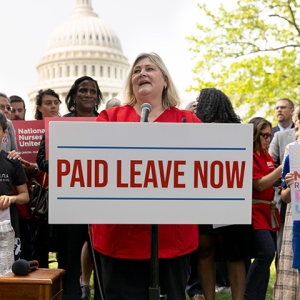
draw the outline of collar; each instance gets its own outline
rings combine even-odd
[[[287,130],[292,128],[293,126],[293,121],[289,126],[285,128],[283,127],[279,124],[278,125],[278,126],[281,132],[282,131]]]

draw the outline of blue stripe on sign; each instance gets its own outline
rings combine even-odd
[[[226,151],[230,150],[230,151],[234,150],[239,151],[243,151],[247,149],[245,148],[217,148],[211,147],[213,148],[207,147],[134,147],[114,146],[57,146],[57,148],[62,149],[117,149],[130,150],[135,149],[156,150],[219,150]]]
[[[58,200],[152,200],[150,201],[157,200],[183,200],[191,200],[196,201],[200,200],[201,201],[205,200],[214,201],[245,201],[245,198],[142,198],[122,197],[57,197]]]

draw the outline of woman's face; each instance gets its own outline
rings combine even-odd
[[[86,80],[81,82],[78,86],[77,92],[75,95],[74,99],[76,107],[76,111],[79,112],[94,112],[95,107],[97,98],[97,89],[96,85],[93,81],[89,80]]]
[[[261,148],[262,149],[268,151],[268,147],[270,142],[272,129],[270,128],[272,127],[267,126],[266,128],[262,129],[259,135],[260,142]]]
[[[50,95],[45,95],[42,97],[42,101],[41,106],[36,107],[38,108],[38,109],[42,114],[43,119],[46,117],[56,117],[59,113],[59,109],[60,103],[58,99],[54,96]]]
[[[1,105],[0,111],[2,111],[6,117],[6,118],[10,120],[11,118],[11,106],[8,100],[4,97],[0,96],[0,107]]]
[[[153,96],[153,99],[159,98],[161,100],[163,89],[167,87],[167,83],[161,71],[157,65],[148,58],[143,58],[137,62],[133,69],[132,79],[131,81],[134,94],[138,102],[143,96],[147,96],[149,95]]]

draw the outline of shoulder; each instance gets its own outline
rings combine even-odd
[[[288,130],[280,131],[276,132],[275,135],[275,136],[279,137],[278,138],[287,136],[294,133],[294,129],[286,129]]]
[[[276,133],[274,132],[280,131],[280,129],[278,125],[276,125],[276,126],[272,128],[272,134]]]
[[[75,113],[73,112],[69,112],[71,113],[68,113],[62,116],[65,117],[74,117],[75,115]]]
[[[3,161],[3,160],[7,160],[8,158],[7,159],[8,153],[6,151],[2,150],[0,152],[0,160]]]
[[[253,152],[253,163],[259,164],[271,162],[274,163],[274,161],[271,155],[268,152],[264,153],[266,152],[261,152],[261,155],[256,154],[258,153]]]
[[[7,128],[9,132],[9,134],[14,134],[14,127],[12,121],[7,119]]]
[[[10,166],[10,167],[15,169],[16,168],[22,167],[22,162],[21,164],[20,160],[10,159],[8,157],[8,153],[3,150],[0,153],[0,160],[1,164],[8,166]]]
[[[287,130],[275,132],[273,139],[271,143],[272,145],[273,140],[280,142],[278,143],[284,142],[286,146],[286,141],[293,141],[295,138],[295,133],[294,129],[289,129]]]
[[[175,107],[171,107],[173,108],[170,108],[170,113],[175,116],[177,116],[179,120],[177,121],[182,122],[184,118],[186,122],[189,123],[201,123],[203,122],[199,119],[197,117],[194,113],[188,110],[182,110]]]
[[[260,159],[260,156],[255,152],[253,152],[253,159]]]
[[[253,163],[259,164],[263,162],[265,160],[264,157],[263,157],[255,152],[253,152]]]
[[[100,122],[107,121],[105,122],[114,121],[133,121],[135,120],[130,120],[130,114],[132,117],[136,117],[137,115],[133,107],[128,105],[123,105],[125,106],[119,106],[106,109],[102,111],[101,111],[96,120],[96,121]]]
[[[193,122],[201,123],[203,122],[199,119],[197,117],[194,112],[192,112],[188,110],[180,110],[183,116],[186,116],[184,117],[188,120],[186,121]]]
[[[68,113],[62,116],[65,117],[75,117],[75,113],[73,112],[69,112],[71,113]]]

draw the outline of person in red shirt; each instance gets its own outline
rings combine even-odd
[[[150,281],[150,225],[134,225],[130,224],[122,225],[107,225],[97,224],[92,226],[93,248],[100,253],[105,299],[148,300]],[[192,112],[176,108],[179,104],[179,97],[168,70],[160,57],[154,53],[143,53],[138,56],[130,69],[125,88],[125,105],[104,110],[98,115],[97,122],[140,122],[141,114],[140,106],[144,103],[151,103],[152,109],[148,118],[149,122],[175,122],[202,123]],[[185,300],[185,292],[189,263],[189,254],[198,248],[198,225],[177,225],[159,225],[159,254],[159,283],[162,294],[167,294],[168,299],[177,300]]]
[[[281,177],[282,167],[280,164],[275,170],[274,162],[268,151],[268,147],[270,142],[272,127],[270,122],[260,117],[250,119],[249,124],[253,124],[253,130],[254,134],[253,141],[253,167],[252,212],[252,223],[254,231],[255,244],[257,249],[257,256],[250,268],[247,275],[244,300],[261,300],[265,299],[270,275],[270,266],[274,258],[276,249],[276,233],[280,227],[280,216],[276,204],[273,200],[274,193],[273,184]]]
[[[244,294],[246,275],[246,266],[253,256],[253,252],[252,225],[242,225],[238,224],[234,225],[222,226],[215,229],[213,225],[205,224],[199,224],[199,233],[201,237],[199,240],[198,257],[198,268],[199,278],[204,296],[206,300],[214,300],[216,292],[224,290],[224,292],[230,288],[233,300],[244,300]],[[230,99],[221,90],[214,88],[203,88],[200,92],[194,105],[194,110],[197,117],[204,123],[225,123],[240,124],[241,120],[234,110]],[[201,295],[196,295],[199,299]]]

